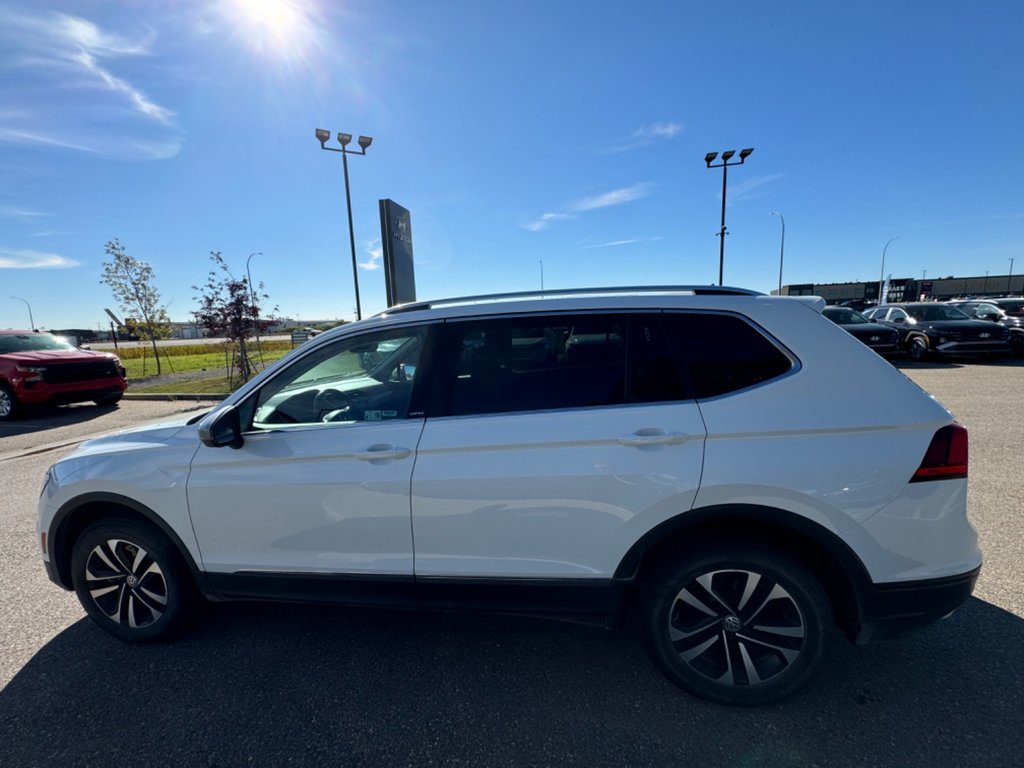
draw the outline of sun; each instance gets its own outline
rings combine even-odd
[[[306,47],[315,35],[312,3],[308,0],[224,0],[226,15],[234,25],[238,34],[252,49],[263,52],[287,53],[293,55]]]

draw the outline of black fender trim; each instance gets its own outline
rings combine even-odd
[[[874,589],[870,575],[860,559],[840,537],[819,524],[795,513],[758,505],[735,504],[697,508],[677,515],[657,525],[638,539],[622,558],[613,577],[613,581],[624,586],[635,583],[645,556],[660,544],[678,534],[693,530],[697,536],[707,535],[720,539],[732,536],[757,542],[757,524],[780,531],[790,531],[812,541],[837,564],[856,604],[850,617],[849,634],[857,633]],[[797,540],[791,548],[796,555],[800,554]],[[727,533],[720,530],[723,525],[729,525]],[[743,523],[754,523],[745,530]]]
[[[89,492],[71,499],[59,508],[50,525],[50,534],[47,538],[47,547],[50,564],[47,571],[55,582],[66,589],[73,589],[70,574],[70,555],[62,562],[58,555],[58,546],[69,555],[74,544],[63,542],[64,537],[67,533],[67,524],[76,512],[85,506],[95,504],[112,504],[126,508],[138,514],[155,527],[173,543],[189,569],[201,593],[208,598],[213,596],[206,577],[206,573],[200,569],[181,539],[159,514],[132,498],[109,492]]]

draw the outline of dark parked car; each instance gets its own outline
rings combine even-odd
[[[903,303],[882,305],[864,313],[869,319],[889,326],[903,332],[902,346],[913,360],[923,360],[932,354],[944,356],[970,356],[1005,355],[1010,353],[1009,332],[1007,328],[989,322],[972,319],[958,308],[941,303]]]
[[[869,320],[859,312],[844,306],[829,306],[822,311],[826,317],[842,327],[855,337],[881,355],[892,355],[901,351],[899,331]]]
[[[1024,299],[979,299],[948,302],[949,306],[955,306],[969,316],[975,319],[999,323],[1008,329],[1010,333],[1010,342],[1015,356],[1024,358]]]
[[[33,404],[64,404],[91,400],[100,405],[111,405],[120,400],[127,386],[125,371],[116,355],[77,348],[61,337],[38,331],[0,331],[0,422],[14,418],[22,406]]]

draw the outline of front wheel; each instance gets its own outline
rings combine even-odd
[[[196,603],[194,584],[179,553],[164,536],[150,527],[131,520],[117,519],[93,523],[81,535],[75,544],[72,555],[72,579],[77,596],[87,613],[100,627],[121,639],[140,642],[166,638],[183,627]]]
[[[7,421],[14,419],[17,415],[19,408],[18,400],[11,390],[4,384],[0,383],[0,422]]]
[[[923,361],[927,358],[929,351],[928,342],[923,338],[919,336],[915,336],[910,339],[908,346],[908,352],[911,359],[918,362]]]
[[[645,602],[644,640],[656,664],[676,685],[700,697],[724,704],[749,706],[765,704],[786,698],[807,684],[823,661],[834,627],[831,603],[817,579],[795,559],[772,551],[739,544],[679,555],[677,560],[667,561],[655,574]]]

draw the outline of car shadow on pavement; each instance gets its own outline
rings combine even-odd
[[[709,766],[900,765],[1017,765],[1024,748],[1021,713],[1024,709],[1024,620],[975,598],[952,618],[910,637],[862,648],[837,641],[828,667],[806,692],[773,707],[735,710],[701,701],[676,690],[650,664],[636,634],[519,618],[414,613],[279,605],[240,604],[212,607],[196,630],[175,642],[151,645],[123,644],[83,619],[62,632],[28,662],[0,694],[0,743],[10,765],[320,764],[325,765],[694,765]]]
[[[18,417],[10,421],[0,422],[0,436],[31,434],[74,424],[83,423],[100,418],[118,409],[118,405],[101,406],[89,403],[61,406],[27,406]]]

